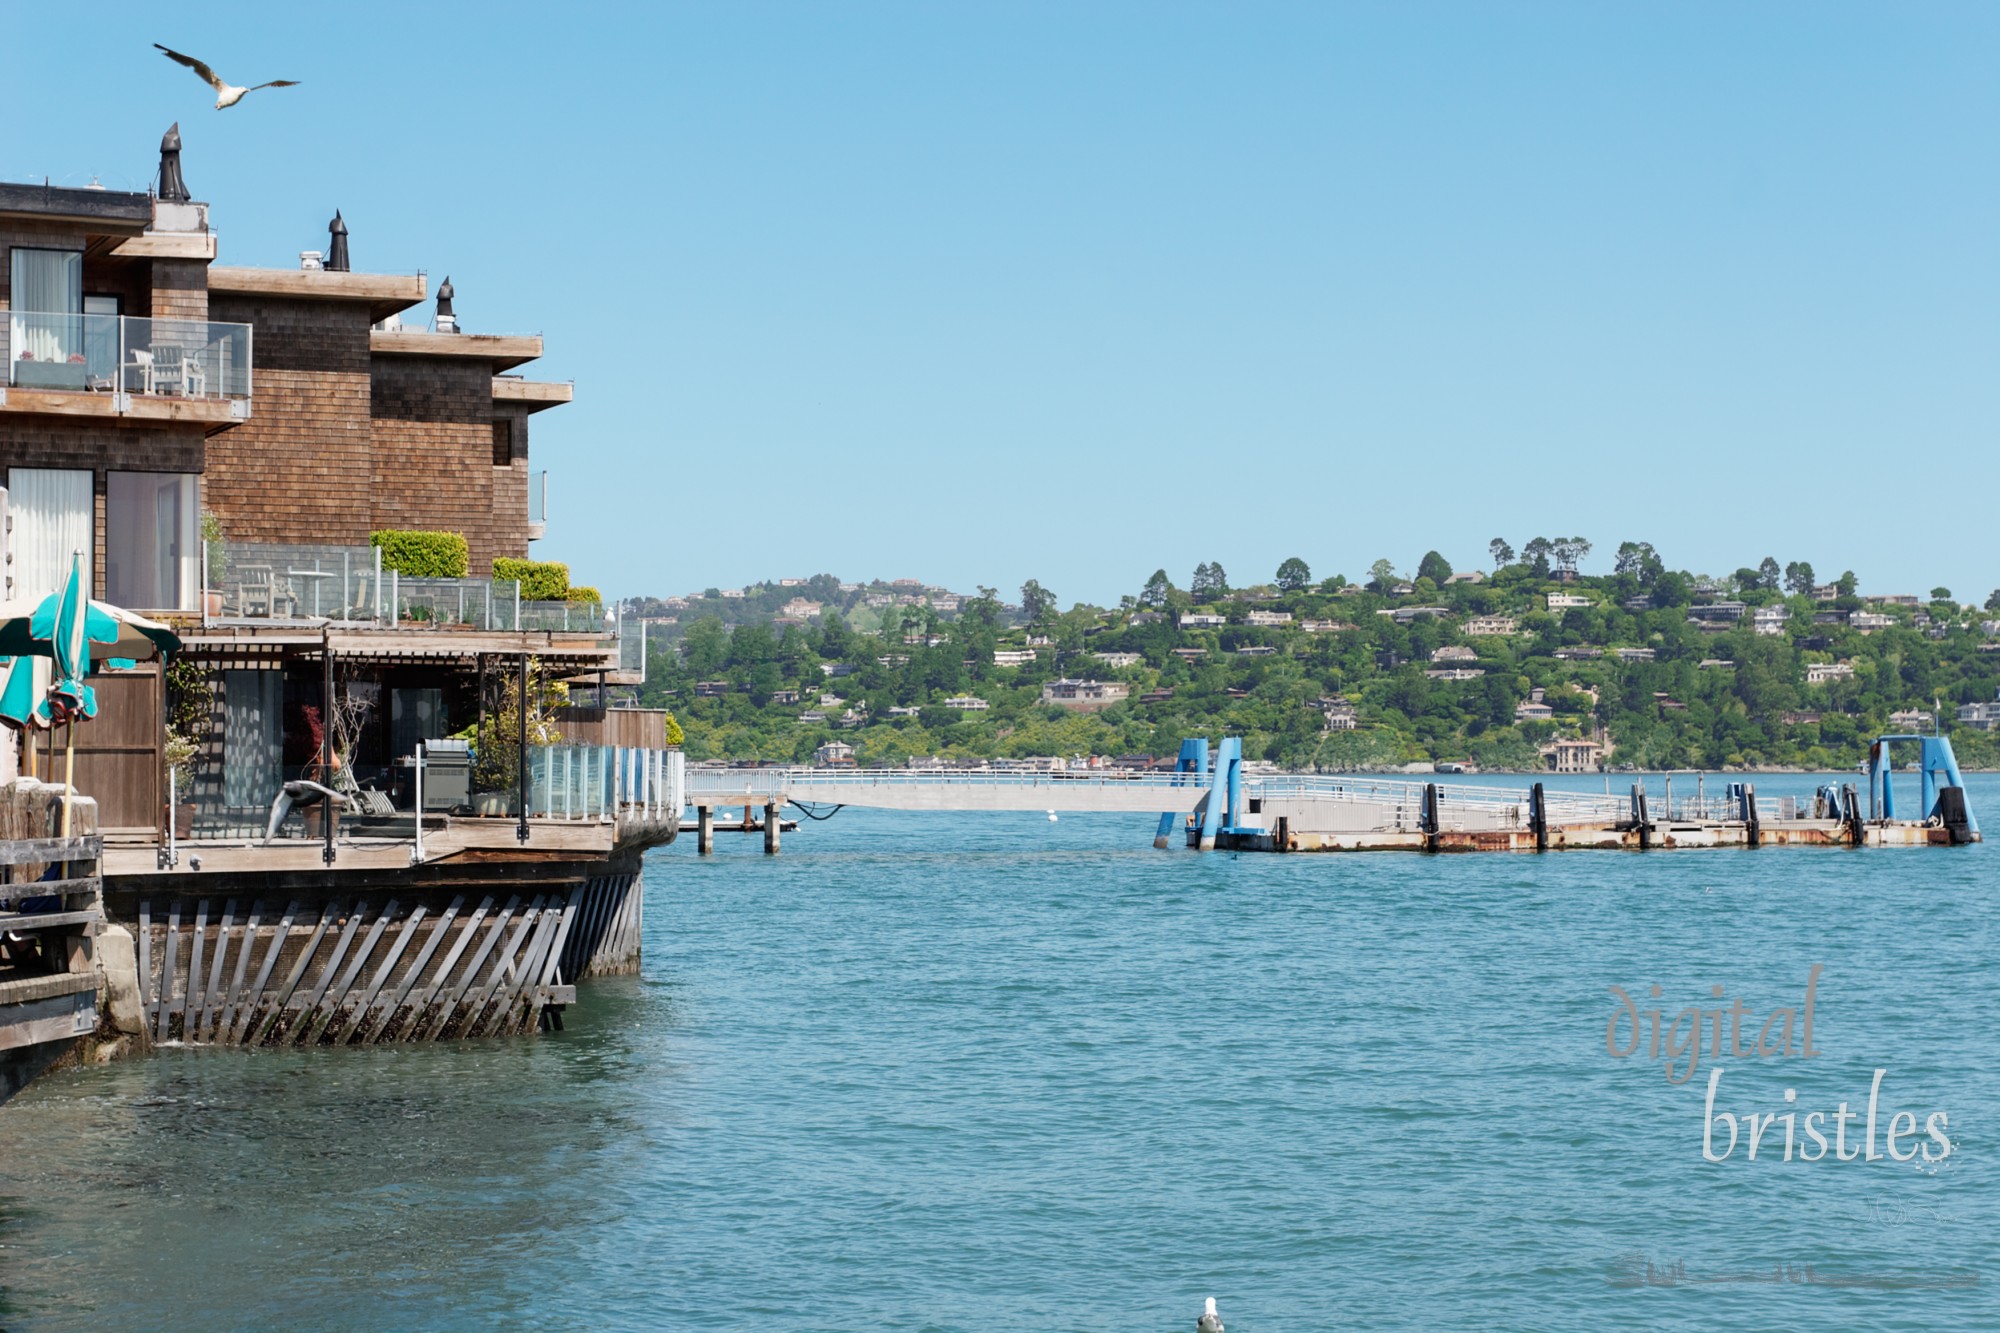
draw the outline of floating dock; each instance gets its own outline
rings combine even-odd
[[[1808,797],[1760,797],[1751,781],[1727,781],[1712,797],[1705,781],[1676,798],[1671,785],[1657,803],[1641,783],[1622,795],[1555,791],[1539,782],[1520,788],[1393,779],[1246,772],[1238,738],[1226,738],[1213,748],[1201,737],[1184,742],[1174,771],[936,772],[839,768],[689,768],[685,799],[697,810],[698,851],[709,853],[716,831],[763,831],[767,853],[779,851],[780,810],[789,803],[817,819],[848,806],[900,810],[1004,810],[1064,812],[1144,812],[1159,817],[1155,847],[1170,848],[1178,825],[1189,847],[1201,850],[1292,852],[1400,850],[1442,852],[1786,846],[1956,846],[1981,840],[1949,742],[1942,737],[1880,737],[1871,748],[1866,779],[1824,785]],[[1915,778],[1921,789],[1907,811],[1899,807],[1891,755],[1916,746]],[[741,807],[742,824],[717,822],[717,811]]]

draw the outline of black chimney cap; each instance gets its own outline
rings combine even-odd
[[[436,309],[437,315],[442,318],[454,317],[453,301],[455,296],[455,290],[448,274],[437,291]]]
[[[161,144],[161,160],[158,189],[159,200],[171,202],[188,202],[191,197],[182,175],[180,164],[181,139],[176,121],[164,135]]]
[[[324,266],[327,271],[344,272],[351,270],[347,237],[348,229],[338,209],[329,224],[330,242]]]

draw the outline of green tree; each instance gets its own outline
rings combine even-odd
[[[1375,591],[1381,592],[1386,591],[1395,581],[1395,570],[1392,562],[1385,557],[1374,561],[1369,568],[1370,584]]]
[[[1276,582],[1278,587],[1285,592],[1294,593],[1302,591],[1312,583],[1311,571],[1305,561],[1297,556],[1285,559],[1276,570]]]
[[[1781,586],[1781,570],[1774,557],[1767,556],[1760,563],[1758,570],[1758,588],[1768,591],[1778,591]]]
[[[1453,573],[1452,566],[1437,550],[1430,550],[1423,556],[1418,566],[1417,575],[1419,579],[1429,578],[1435,586],[1441,586],[1448,582]]]
[[[1985,610],[2000,612],[2000,589],[1996,589],[1989,596],[1984,605]]]
[[[1056,609],[1057,595],[1045,588],[1036,580],[1031,578],[1024,583],[1020,590],[1022,612],[1031,624],[1041,624]]]
[[[1164,609],[1174,588],[1164,569],[1157,569],[1147,581],[1139,597],[1140,604],[1151,609]]]
[[[1194,572],[1191,589],[1195,601],[1199,603],[1219,599],[1227,595],[1229,591],[1224,570],[1219,562],[1204,562],[1197,566]]]
[[[1513,562],[1515,555],[1514,549],[1502,538],[1496,537],[1489,542],[1489,553],[1496,570]]]
[[[1546,579],[1550,576],[1553,545],[1548,539],[1538,536],[1526,543],[1521,552],[1522,559],[1536,578]]]
[[[721,619],[713,614],[701,616],[688,630],[682,644],[683,658],[689,673],[697,679],[711,678],[723,665],[728,653],[728,634]]]
[[[1813,568],[1810,563],[1801,561],[1787,563],[1784,572],[1784,589],[1791,594],[1800,596],[1809,595],[1815,585]]]
[[[1951,602],[1951,591],[1946,587],[1941,586],[1932,588],[1929,599],[1934,602]]]
[[[1858,581],[1854,572],[1850,570],[1842,573],[1836,584],[1838,596],[1843,597],[1853,597],[1857,595]]]

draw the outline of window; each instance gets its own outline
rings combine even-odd
[[[95,524],[92,473],[87,470],[12,468],[8,472],[8,508],[12,521],[8,589],[8,597],[39,599],[56,591],[70,573],[73,554],[82,553],[85,588],[92,587]]]
[[[8,347],[9,381],[24,387],[66,387],[67,372],[54,367],[66,367],[72,352],[79,357],[75,387],[82,387],[81,289],[82,255],[80,251],[40,249],[16,246],[10,250],[10,341]]]
[[[120,298],[114,295],[92,295],[82,297],[83,319],[83,348],[90,386],[96,388],[115,382],[119,357],[119,330]]]
[[[113,471],[107,474],[106,513],[106,599],[119,606],[148,610],[193,610],[198,593],[199,519],[199,478],[193,474]]]
[[[497,421],[492,424],[492,462],[495,467],[506,467],[512,464],[512,447],[510,423],[505,421]]]

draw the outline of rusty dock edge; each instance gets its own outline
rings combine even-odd
[[[1223,830],[1214,837],[1216,850],[1271,852],[1328,852],[1405,851],[1451,853],[1474,852],[1534,852],[1540,850],[1640,850],[1775,846],[1868,847],[1942,846],[1981,841],[1978,833],[1955,838],[1951,829],[1904,822],[1854,825],[1838,820],[1763,822],[1756,826],[1740,821],[1551,826],[1542,844],[1532,829],[1348,830],[1296,830],[1288,816],[1277,815],[1269,831]],[[1198,846],[1198,833],[1190,832],[1188,846]]]

